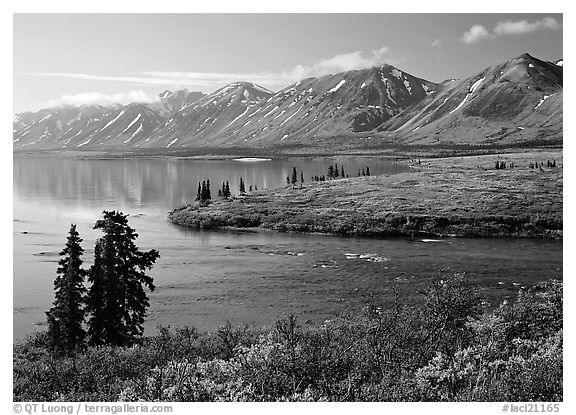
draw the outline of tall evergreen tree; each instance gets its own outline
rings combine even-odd
[[[75,352],[82,347],[86,335],[83,325],[85,316],[83,306],[86,290],[83,284],[86,272],[82,267],[82,255],[84,251],[80,245],[82,241],[76,229],[76,225],[72,223],[65,247],[59,254],[63,257],[58,261],[57,276],[54,282],[55,300],[51,309],[47,312],[48,334],[50,344],[53,350],[67,354]]]
[[[341,167],[341,175],[344,179],[346,177],[345,174],[343,164]]]
[[[329,178],[333,178],[334,176],[334,170],[332,165],[331,164],[328,168],[328,173],[327,177]]]
[[[339,169],[337,164],[335,164],[334,171],[334,177],[339,177]]]
[[[200,200],[201,202],[205,202],[207,199],[207,195],[206,180],[202,181],[201,190],[201,195]]]
[[[209,179],[207,179],[206,184],[206,200],[211,200],[211,196],[210,183]]]
[[[301,170],[300,181],[300,187],[302,187],[304,182],[303,170],[302,172]]]
[[[230,182],[226,181],[225,192],[225,197],[228,198],[231,196],[230,187],[229,188],[229,183]]]
[[[101,229],[105,234],[98,240],[95,250],[95,262],[91,271],[90,278],[93,284],[88,292],[88,303],[91,316],[89,323],[90,343],[95,344],[108,344],[116,346],[120,346],[132,344],[136,338],[142,335],[144,322],[149,304],[149,300],[144,287],[154,290],[153,278],[146,274],[159,257],[158,251],[154,249],[146,252],[140,251],[134,242],[138,235],[128,224],[127,216],[121,212],[111,211],[103,211],[103,218],[95,223],[94,229]]]
[[[106,322],[107,318],[106,311],[106,277],[104,274],[105,270],[103,256],[104,243],[102,237],[95,242],[94,257],[94,262],[88,273],[88,280],[91,285],[87,296],[86,307],[86,311],[89,315],[88,320],[88,333],[89,344],[94,345],[101,345],[106,343]]]
[[[227,196],[225,182],[223,182],[222,185],[221,193],[222,197],[227,198]]]
[[[198,186],[196,199],[194,200],[198,201],[201,201],[202,195],[201,184],[202,183],[198,182]]]
[[[368,166],[366,168],[366,176],[370,176],[370,170]]]
[[[293,187],[296,185],[298,178],[296,167],[293,167],[293,170],[291,178],[291,183]]]
[[[240,183],[239,188],[240,194],[244,194],[246,193],[245,186],[242,176],[240,179]]]

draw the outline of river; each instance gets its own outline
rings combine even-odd
[[[85,266],[91,265],[94,242],[102,233],[91,228],[104,209],[116,209],[130,214],[129,221],[139,234],[137,245],[143,250],[158,248],[161,256],[151,272],[157,288],[150,296],[150,307],[145,327],[147,334],[153,334],[158,325],[182,326],[193,325],[202,329],[213,329],[229,320],[234,324],[270,325],[277,316],[295,312],[304,321],[319,322],[346,311],[358,312],[366,302],[388,300],[395,285],[408,299],[418,296],[416,290],[425,286],[428,277],[436,273],[465,272],[480,284],[493,305],[514,295],[520,286],[550,278],[562,278],[562,241],[527,239],[438,239],[404,238],[376,239],[276,233],[196,232],[166,222],[167,211],[194,199],[199,181],[210,179],[213,198],[223,182],[228,179],[232,193],[236,194],[241,176],[247,187],[270,188],[284,185],[294,165],[307,182],[311,176],[326,174],[329,165],[336,163],[352,176],[368,166],[372,174],[391,174],[408,170],[407,165],[377,158],[336,157],[319,159],[234,160],[148,159],[85,159],[45,156],[15,155],[13,161],[13,257],[14,339],[18,340],[45,327],[45,314],[53,300],[53,283],[60,251],[64,246],[70,223],[76,223],[83,241]]]

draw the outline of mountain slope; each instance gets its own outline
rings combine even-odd
[[[272,92],[255,84],[247,82],[237,82],[221,88],[213,93],[203,97],[192,105],[187,106],[172,114],[163,127],[152,136],[146,147],[167,148],[171,146],[176,146],[180,147],[211,144],[215,144],[218,137],[228,134],[229,129],[236,120],[252,108],[260,105],[271,96]]]
[[[506,142],[542,138],[545,130],[549,138],[562,136],[563,69],[559,65],[539,60],[526,53],[503,64],[490,67],[471,77],[461,81],[451,80],[441,84],[437,94],[424,100],[398,116],[382,124],[377,130],[390,132],[399,140],[410,143],[435,144],[447,142],[458,143],[485,143]]]
[[[255,105],[237,118],[228,126],[225,135],[219,134],[215,141],[222,144],[271,145],[281,143],[293,143],[312,142],[316,136],[328,136],[344,132],[367,131],[372,129],[435,91],[436,84],[412,76],[388,65],[377,68],[347,72],[315,78],[308,78],[298,82],[276,93],[260,105]]]
[[[288,145],[324,146],[339,145],[362,146],[362,138],[383,138],[374,142],[424,145],[483,144],[512,144],[536,140],[554,142],[561,142],[563,133],[563,61],[546,62],[525,54],[504,63],[490,67],[464,80],[450,80],[437,84],[411,75],[389,65],[301,80],[275,93],[250,82],[232,83],[208,95],[188,90],[164,91],[154,103],[110,107],[90,106],[46,109],[33,113],[18,114],[14,119],[13,143],[14,149],[124,149],[128,148],[173,149],[226,146],[269,147]]]
[[[83,105],[79,107],[67,106],[59,108],[50,108],[41,110],[35,113],[16,114],[13,125],[13,142],[15,147],[47,148],[56,147],[63,147],[68,140],[79,136],[83,133],[92,129],[113,110],[113,108],[94,105],[92,106]]]

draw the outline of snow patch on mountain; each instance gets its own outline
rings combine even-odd
[[[227,128],[244,115],[251,107],[247,107],[243,113],[238,116],[222,129],[223,130],[225,130]]]
[[[133,125],[140,119],[141,115],[140,112],[135,118],[122,132],[122,134],[123,134]]]
[[[304,105],[303,103],[296,111],[283,121],[280,123],[280,127],[282,125],[293,117],[301,110]]]
[[[134,137],[139,133],[143,131],[143,129],[142,122],[137,129],[128,139],[123,142],[126,143],[127,143]]]
[[[115,122],[123,115],[125,111],[123,109],[116,117],[105,125],[100,131],[104,131],[104,130]]]
[[[179,139],[177,138],[176,138],[170,142],[166,147],[167,148],[171,146],[173,144]]]
[[[542,99],[540,101],[534,108],[534,110],[538,109],[545,101],[545,100],[549,98],[549,96],[548,95],[544,95]]]
[[[470,87],[469,92],[468,92],[463,100],[456,108],[449,112],[449,115],[453,113],[463,106],[467,101],[469,97],[473,94],[482,82],[484,81],[485,77],[483,77],[474,82],[474,84]]]
[[[81,147],[87,144],[91,141],[91,138],[89,138],[89,139],[82,143],[76,146],[77,147]]]
[[[328,94],[336,92],[341,86],[345,84],[346,80],[341,80],[337,85],[328,91],[327,92],[326,94]]]

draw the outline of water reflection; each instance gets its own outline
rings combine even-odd
[[[318,235],[279,234],[273,233],[195,232],[169,224],[166,220],[167,211],[194,198],[199,180],[210,179],[214,196],[224,180],[229,180],[232,191],[237,191],[240,176],[244,178],[247,187],[257,185],[259,189],[284,185],[294,166],[304,171],[305,181],[312,175],[325,174],[329,165],[337,163],[350,173],[369,165],[372,174],[407,170],[406,166],[375,159],[298,159],[251,163],[228,161],[193,161],[160,159],[92,160],[16,157],[14,161],[13,235],[14,293],[14,336],[19,339],[43,326],[46,312],[53,301],[53,284],[59,252],[64,245],[70,223],[75,222],[84,241],[86,267],[91,265],[94,242],[101,234],[91,228],[104,209],[120,209],[130,214],[130,222],[140,235],[136,244],[143,250],[158,248],[161,256],[151,273],[157,287],[150,299],[151,306],[145,329],[153,333],[157,325],[195,325],[201,328],[213,328],[228,320],[239,323],[271,324],[278,315],[294,312],[308,319],[320,321],[338,312],[349,310],[356,311],[370,298],[387,298],[394,284],[399,284],[406,293],[415,293],[432,273],[440,269],[467,272],[482,284],[487,294],[497,300],[514,294],[518,285],[553,277],[562,278],[562,241],[457,239],[435,242],[407,239],[344,238]]]
[[[210,180],[213,198],[221,187],[223,181],[229,181],[232,192],[237,194],[240,177],[243,177],[247,189],[252,185],[261,189],[270,188],[285,185],[287,176],[291,175],[293,166],[304,173],[305,181],[309,181],[311,176],[326,174],[329,165],[336,163],[344,165],[347,172],[355,172],[369,165],[373,174],[392,173],[408,170],[407,165],[376,159],[347,158],[323,159],[288,159],[249,163],[226,160],[168,160],[164,159],[92,160],[41,158],[23,158],[19,157],[14,159],[14,188],[15,196],[24,200],[35,200],[42,199],[49,203],[78,204],[85,207],[104,206],[109,203],[129,208],[159,207],[165,209],[171,209],[194,199],[199,181]]]

